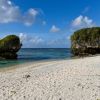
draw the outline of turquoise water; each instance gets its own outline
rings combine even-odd
[[[47,49],[40,49],[26,48],[27,49],[24,48],[22,49],[18,52],[18,59],[16,60],[0,60],[0,67],[8,67],[12,65],[15,65],[27,62],[36,61],[47,60],[51,60],[56,59],[54,60],[61,59],[71,59],[72,53],[71,55],[71,50],[69,49],[51,49],[53,48],[49,49],[51,48]]]

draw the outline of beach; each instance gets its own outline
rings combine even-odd
[[[89,57],[76,59],[64,60],[49,61],[33,62],[17,65],[8,69],[7,68],[3,69],[0,70],[0,100],[100,100],[100,56],[97,56],[93,57]]]

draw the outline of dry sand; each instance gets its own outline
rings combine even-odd
[[[100,100],[100,56],[95,56],[97,57],[90,57],[78,59],[69,60],[49,61],[39,62],[33,63],[35,62],[24,64],[15,67],[19,67],[8,70],[4,70],[0,71],[0,100]]]

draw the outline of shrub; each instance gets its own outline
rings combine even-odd
[[[100,53],[100,27],[94,27],[92,28],[87,28],[81,29],[75,32],[74,33],[71,37],[71,45],[72,53],[75,55],[82,55],[95,54]]]

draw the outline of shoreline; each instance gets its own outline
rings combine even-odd
[[[12,100],[10,99],[19,100],[34,100],[32,99],[41,100],[91,100],[99,100],[100,98],[100,56],[97,56],[93,57],[88,57],[76,59],[62,60],[51,61],[33,62],[20,65],[15,68],[14,67],[11,69],[3,71],[0,71],[0,95],[1,100]]]
[[[48,62],[61,61],[69,60],[82,59],[91,57],[95,57],[100,56],[100,55],[93,55],[95,56],[91,55],[93,56],[80,57],[76,57],[78,56],[69,58],[61,59],[52,59],[42,60],[32,61],[24,62],[17,64],[12,65],[10,66],[11,65],[8,66],[0,67],[0,72],[3,71],[7,70],[5,71],[10,70],[17,68],[19,68],[25,65],[33,64],[36,63],[34,64],[39,63],[44,63]]]
[[[100,56],[100,55],[91,55],[93,56],[80,57],[74,57],[62,59],[51,59],[43,60],[31,61],[22,63],[16,64],[10,66],[10,65],[7,67],[8,66],[4,67],[0,67],[0,72],[4,71],[11,70],[18,68],[23,67],[27,65],[27,66],[30,65],[36,64],[39,63],[43,63],[50,62],[51,63],[57,61],[64,61],[71,60],[82,59],[87,58],[96,57]]]
[[[10,65],[2,67],[0,67],[0,71],[7,69],[5,70],[9,69],[7,70],[15,68],[20,68],[22,66],[31,64],[42,63],[50,62],[61,61],[67,60],[80,59],[79,57],[74,57],[76,58],[72,57],[69,57],[71,58],[65,58],[61,59],[63,58],[59,59],[46,59],[40,60],[36,60],[25,62],[20,63],[18,64],[14,64],[13,66],[13,63],[10,67]]]
[[[29,65],[39,64],[43,63],[42,64],[46,63],[50,63],[54,62],[63,61],[69,60],[78,59],[78,58],[74,58],[72,59],[69,58],[65,59],[52,59],[46,60],[32,61],[26,62],[14,65],[13,65],[6,67],[2,67],[0,68],[0,72],[4,71],[11,70],[19,68],[25,67]],[[80,59],[81,58],[79,58],[79,59]]]

